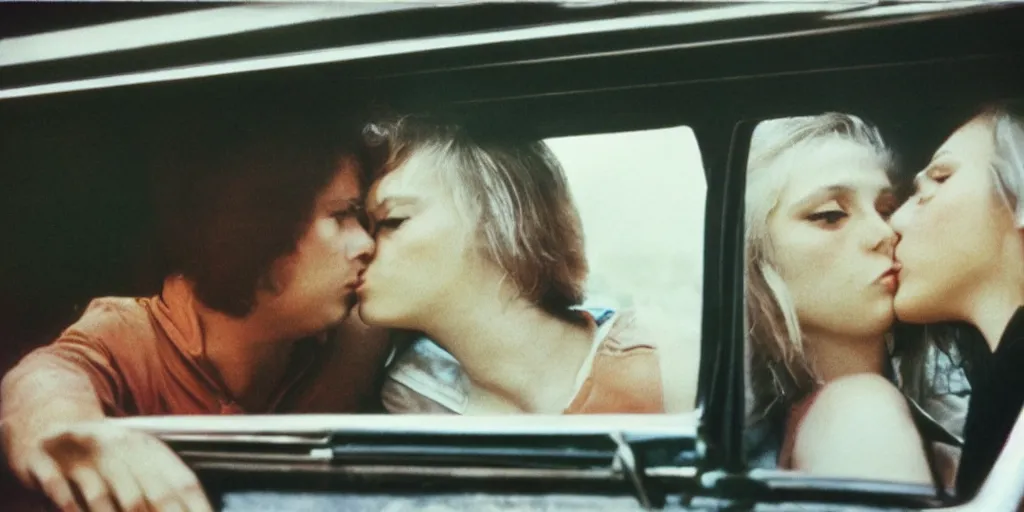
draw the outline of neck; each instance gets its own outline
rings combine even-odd
[[[823,334],[813,336],[813,342],[809,344],[813,349],[812,359],[817,373],[825,384],[845,376],[864,373],[882,374],[887,357],[887,352],[883,335],[864,337],[844,337]]]
[[[991,272],[975,286],[971,293],[965,294],[966,303],[963,307],[967,321],[979,329],[985,338],[988,345],[993,352],[997,349],[1010,320],[1018,308],[1024,305],[1024,231],[1014,227],[1007,232],[1004,240],[1002,254],[993,267],[995,271]]]
[[[261,321],[261,316],[257,311],[243,318],[237,318],[199,306],[197,310],[203,334],[206,359],[214,368],[233,399],[247,410],[263,410],[272,398],[271,394],[278,388],[286,370],[294,343],[277,333],[265,322]]]
[[[1014,314],[1024,303],[1024,294],[1018,287],[1005,286],[991,287],[990,292],[973,298],[968,315],[968,321],[980,330],[993,353],[997,349],[1004,332],[1010,320]]]
[[[474,408],[487,409],[498,407],[533,413],[561,413],[571,400],[577,374],[591,350],[593,335],[591,327],[571,323],[548,314],[521,298],[506,299],[507,293],[495,294],[493,290],[481,286],[458,301],[449,301],[441,311],[433,311],[422,330],[457,359],[472,384],[471,396]]]

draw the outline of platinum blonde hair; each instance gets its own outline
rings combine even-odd
[[[453,192],[460,209],[469,213],[477,227],[476,238],[485,256],[501,268],[523,296],[547,312],[566,318],[576,318],[569,309],[582,303],[588,268],[585,255],[582,222],[572,197],[563,168],[544,142],[527,138],[505,137],[479,133],[458,124],[425,117],[407,116],[386,118],[368,125],[364,133],[369,145],[378,148],[377,177],[402,165],[415,153],[432,158],[439,175]]]
[[[1024,116],[1019,112],[1012,112],[1006,107],[992,107],[981,114],[992,120],[995,143],[995,157],[990,166],[996,190],[1012,213],[1017,228],[1024,228]]]
[[[782,397],[793,403],[814,388],[819,380],[808,356],[794,302],[786,284],[775,265],[776,252],[769,230],[769,221],[774,213],[793,169],[793,156],[831,140],[849,141],[871,149],[886,170],[892,167],[892,156],[877,129],[855,116],[837,113],[827,113],[822,115],[776,119],[761,122],[753,132],[747,168],[745,199],[745,225],[746,259],[745,270],[749,376],[748,409],[755,418],[762,416],[772,404]]]

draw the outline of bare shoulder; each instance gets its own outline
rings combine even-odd
[[[902,481],[927,482],[930,476],[920,436],[913,421],[905,398],[895,386],[880,375],[865,374],[844,377],[831,382],[822,388],[807,411],[795,433],[793,456],[796,468],[820,474],[862,478],[878,478]]]
[[[829,383],[822,388],[808,414],[816,410],[818,414],[843,415],[857,414],[868,411],[884,412],[887,407],[898,413],[905,412],[909,416],[905,398],[895,385],[881,375],[864,373],[842,377]]]
[[[904,428],[913,426],[912,419],[905,398],[895,386],[882,376],[873,374],[857,374],[834,380],[823,387],[808,410],[801,424],[797,440],[812,440],[818,437],[834,438],[834,436],[853,435],[862,436],[892,428]]]

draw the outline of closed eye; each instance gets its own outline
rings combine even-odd
[[[354,219],[359,225],[368,230],[369,228],[368,218],[365,209],[358,207],[352,207],[347,209],[338,211],[331,214],[331,215],[336,221],[340,225],[344,224],[347,220]]]
[[[376,223],[375,228],[375,234],[380,232],[382,230],[392,230],[396,229],[402,225],[407,219],[407,217],[390,217],[381,220]]]
[[[934,164],[928,168],[925,174],[928,180],[940,184],[946,181],[953,174],[953,170],[948,164]]]
[[[347,208],[349,209],[340,210],[333,213],[330,215],[335,219],[340,222],[357,216],[357,211],[352,208]]]
[[[841,210],[829,210],[827,211],[816,212],[807,216],[808,221],[823,223],[828,226],[834,226],[849,215],[846,212]]]
[[[917,198],[917,203],[924,203],[936,193],[936,187],[942,184],[952,176],[953,170],[950,166],[943,164],[933,164],[929,168],[922,172],[915,181],[915,189],[913,197]]]

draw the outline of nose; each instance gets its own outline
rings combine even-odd
[[[360,260],[366,262],[371,260],[375,251],[375,241],[364,228],[360,226],[359,229],[353,229],[346,247],[346,257],[350,260]]]
[[[889,223],[898,236],[902,236],[904,230],[907,225],[912,212],[911,211],[913,207],[913,201],[907,201],[897,209],[889,219]]]
[[[899,239],[899,236],[889,223],[880,215],[872,219],[870,239],[872,240],[872,249],[890,256],[894,256],[895,246]]]

